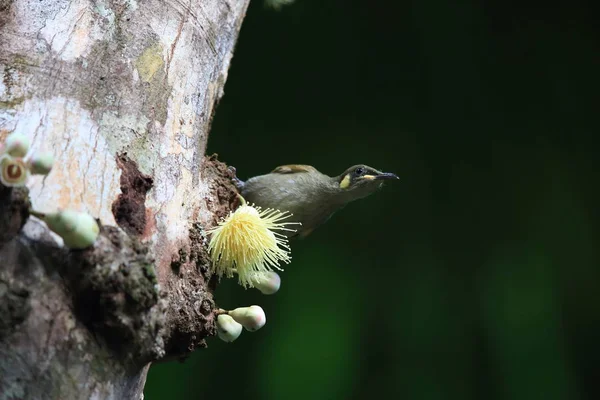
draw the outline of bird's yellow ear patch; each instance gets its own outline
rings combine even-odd
[[[340,183],[340,188],[345,189],[348,187],[349,187],[351,181],[350,174],[347,174]]]

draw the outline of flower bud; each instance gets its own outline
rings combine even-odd
[[[226,314],[222,314],[217,317],[217,334],[220,339],[226,342],[232,342],[236,340],[240,335],[242,331],[242,325],[237,322],[230,316]]]
[[[30,147],[30,141],[28,137],[22,134],[18,133],[11,133],[6,139],[6,146],[5,151],[9,154],[14,157],[25,157]]]
[[[29,171],[25,163],[22,158],[14,157],[8,154],[0,155],[0,182],[6,187],[24,186],[29,176]]]
[[[49,228],[63,238],[65,246],[74,249],[83,249],[93,245],[99,233],[99,227],[95,219],[88,214],[69,210],[59,211],[60,212],[44,215],[42,218]]]
[[[255,331],[259,329],[265,325],[266,321],[266,316],[263,310],[260,306],[252,305],[254,306],[238,308],[228,312],[231,317],[249,331]]]
[[[270,295],[275,293],[279,290],[281,283],[281,278],[276,272],[272,271],[268,271],[268,272],[256,275],[253,279],[253,286],[257,289],[262,293],[266,295]]]
[[[43,153],[39,154],[36,154],[32,156],[28,162],[29,168],[32,174],[47,175],[51,170],[53,165],[54,159],[53,155],[50,153]]]

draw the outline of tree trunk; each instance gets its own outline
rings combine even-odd
[[[0,0],[0,141],[15,130],[32,138],[32,152],[51,151],[57,161],[48,177],[32,176],[25,188],[0,188],[0,399],[140,399],[150,362],[160,359],[184,357],[214,334],[214,305],[204,230],[226,215],[236,201],[231,172],[215,158],[204,156],[211,119],[223,91],[232,52],[249,0]],[[37,211],[48,212],[66,208],[87,212],[101,221],[101,234],[94,246],[85,250],[67,250],[61,239],[28,212],[30,206]]]

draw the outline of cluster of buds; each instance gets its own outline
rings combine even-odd
[[[5,142],[0,144],[0,182],[7,187],[24,186],[30,174],[46,175],[51,171],[54,160],[52,155],[48,153],[34,154],[27,156],[30,148],[30,141],[26,136],[19,133],[12,133],[7,138]]]
[[[240,336],[243,327],[244,328],[249,331],[253,332],[263,327],[266,323],[266,316],[263,310],[260,306],[252,305],[254,306],[237,308],[230,311],[222,311],[217,318],[217,333],[219,338],[226,342],[233,342]]]
[[[240,196],[241,206],[208,232],[211,236],[209,247],[212,271],[220,277],[224,276],[231,277],[236,273],[239,279],[239,283],[245,287],[253,287],[268,295],[276,293],[281,286],[281,278],[273,269],[280,269],[279,262],[290,263],[290,250],[286,236],[276,231],[294,231],[286,226],[297,223],[282,221],[290,217],[290,213],[269,209],[263,210],[248,203]],[[256,331],[266,324],[266,315],[260,306],[253,305],[249,307],[241,307],[230,311],[220,310],[217,317],[217,336],[225,342],[233,342],[238,338],[244,328],[249,331]]]
[[[0,182],[7,187],[25,186],[29,176],[33,174],[46,175],[50,173],[54,160],[51,153],[28,154],[30,149],[30,141],[28,137],[16,132],[9,135],[4,143],[0,143]],[[29,210],[31,214],[43,220],[49,228],[63,239],[65,246],[74,249],[81,249],[91,246],[95,241],[99,233],[99,227],[95,219],[88,214],[69,210],[64,210],[47,214]]]
[[[220,277],[224,276],[232,277],[234,273],[238,275],[239,282],[242,286],[255,288],[267,295],[275,294],[281,286],[281,278],[273,269],[281,270],[279,262],[289,263],[291,259],[287,237],[278,231],[295,231],[287,226],[299,223],[283,221],[290,217],[291,213],[270,209],[263,210],[248,203],[240,196],[241,205],[214,228],[207,232],[212,236],[208,248],[211,258],[211,271]],[[266,317],[262,307],[254,306],[238,308],[231,311],[220,310],[217,317],[217,336],[225,342],[233,342],[239,337],[244,327],[247,331],[256,331],[266,324]]]

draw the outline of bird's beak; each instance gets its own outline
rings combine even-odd
[[[391,180],[400,179],[396,174],[390,173],[381,173],[375,176],[374,175],[374,179],[379,180]]]

